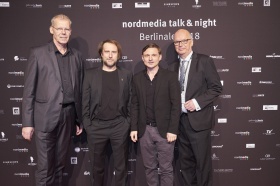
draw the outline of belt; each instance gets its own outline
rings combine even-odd
[[[156,127],[157,126],[156,122],[147,122],[146,124],[152,127]]]

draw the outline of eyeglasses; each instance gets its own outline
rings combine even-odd
[[[71,32],[71,29],[65,28],[55,28],[53,25],[52,27],[59,32],[63,32],[64,31],[68,33]]]
[[[174,41],[174,45],[177,46],[181,44],[187,44],[189,40],[192,40],[190,39],[187,39],[179,41]]]

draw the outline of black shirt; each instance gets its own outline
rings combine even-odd
[[[71,51],[70,51],[67,46],[67,52],[66,50],[65,54],[61,54],[60,52],[54,44],[55,52],[60,72],[62,84],[63,92],[63,100],[62,104],[69,104],[74,102],[74,92],[71,79],[70,70],[70,59]]]
[[[151,81],[148,75],[146,70],[145,69],[144,74],[146,78],[146,83],[145,81],[146,87],[146,113],[147,123],[154,123],[156,122],[155,117],[154,105],[154,101],[155,89],[157,81],[157,76],[158,72]]]
[[[118,72],[117,70],[110,72],[109,72],[102,70],[102,88],[101,103],[101,107],[99,112],[96,117],[97,119],[104,120],[111,120],[121,115],[118,110],[119,96],[119,81]]]

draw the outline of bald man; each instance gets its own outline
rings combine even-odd
[[[177,61],[169,66],[170,70],[178,72],[178,78],[181,88],[181,106],[182,112],[180,120],[178,140],[179,154],[179,159],[183,181],[185,186],[212,186],[212,171],[211,148],[211,141],[210,132],[215,123],[214,116],[213,101],[222,93],[222,87],[218,73],[214,64],[213,59],[206,55],[196,53],[192,51],[193,41],[190,32],[184,29],[179,29],[174,35],[174,43],[175,49],[178,55],[178,61]]]

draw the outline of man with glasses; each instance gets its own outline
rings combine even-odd
[[[179,29],[174,35],[174,41],[175,49],[178,55],[178,61],[169,66],[170,70],[178,72],[178,77],[181,88],[181,107],[182,111],[180,120],[178,140],[179,154],[179,160],[181,168],[181,172],[184,184],[190,186],[212,186],[212,171],[211,148],[211,141],[210,132],[215,123],[213,104],[213,101],[222,93],[222,87],[218,73],[214,64],[213,59],[208,56],[201,54],[192,51],[193,41],[191,34],[186,29]]]
[[[180,114],[180,87],[177,78],[177,74],[175,73],[159,67],[159,63],[162,57],[160,47],[153,43],[152,43],[145,46],[142,50],[142,59],[146,67],[147,68],[134,76],[132,94],[131,117],[131,133],[130,135],[133,142],[137,141],[139,136],[141,152],[145,169],[147,185],[152,186],[173,186],[173,168],[172,164],[174,155],[174,145],[177,138],[178,129]]]
[[[22,118],[22,134],[25,140],[31,141],[34,131],[37,153],[37,159],[36,186],[54,185],[57,186],[62,186],[62,174],[70,141],[73,129],[77,135],[81,134],[82,128],[81,102],[83,73],[83,64],[81,54],[74,49],[69,47],[68,43],[71,33],[71,20],[66,16],[61,14],[53,17],[51,21],[50,32],[52,35],[52,41],[47,44],[34,48],[31,50],[26,69],[25,78],[22,107],[23,111]]]

